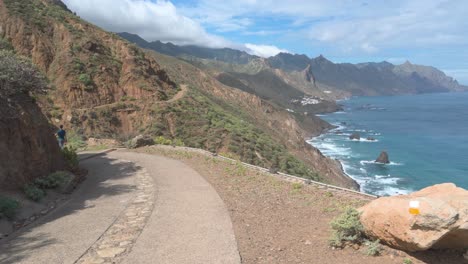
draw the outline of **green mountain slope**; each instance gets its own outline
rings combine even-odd
[[[61,1],[35,0],[4,0],[0,5],[1,36],[9,40],[17,53],[28,57],[50,78],[53,89],[43,98],[52,105],[50,110],[45,105],[43,109],[54,124],[63,123],[85,137],[114,138],[125,140],[139,134],[145,134],[183,140],[188,146],[204,148],[216,152],[226,153],[248,162],[266,167],[277,167],[282,171],[339,185],[356,188],[356,184],[344,175],[335,162],[326,158],[304,142],[304,138],[329,127],[326,123],[318,119],[297,114],[293,115],[253,95],[221,84],[208,73],[175,58],[144,51],[116,35],[102,30],[75,16],[62,6]]]

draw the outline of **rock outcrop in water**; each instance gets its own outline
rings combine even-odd
[[[376,160],[375,162],[386,164],[389,164],[390,162],[388,154],[386,151],[383,151]]]
[[[468,248],[468,191],[458,187],[451,183],[446,183],[432,186],[411,194],[391,197],[383,197],[373,201],[360,209],[362,213],[361,217],[361,221],[368,235],[379,239],[383,242],[393,247],[408,251],[420,251],[432,248],[449,249],[461,249]],[[419,209],[420,215],[413,215],[409,213],[409,201],[419,201],[420,205]]]
[[[352,140],[360,140],[360,138],[361,138],[359,133],[353,133],[350,137],[349,135],[349,139]]]

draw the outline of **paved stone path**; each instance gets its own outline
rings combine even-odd
[[[131,160],[152,172],[157,188],[157,195],[154,212],[150,217],[146,226],[129,255],[123,259],[123,263],[129,264],[140,263],[183,264],[239,264],[240,260],[231,220],[225,204],[211,185],[200,175],[182,162],[158,156],[138,153],[113,152],[112,156],[120,159]]]
[[[0,244],[0,263],[169,263],[174,264],[195,263],[208,263],[239,264],[240,260],[230,218],[224,203],[213,188],[196,172],[181,162],[157,156],[122,151],[118,151],[88,159],[81,164],[90,170],[89,177],[71,197],[69,201],[34,225]]]
[[[137,188],[135,197],[128,207],[122,212],[116,220],[99,239],[92,247],[88,249],[82,257],[75,262],[81,264],[104,263],[115,263],[122,259],[129,252],[144,228],[153,210],[155,197],[155,190],[152,177],[151,178],[145,169],[141,169],[136,176]]]

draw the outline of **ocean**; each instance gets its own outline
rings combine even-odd
[[[345,111],[320,116],[325,120],[338,127],[327,133],[307,141],[311,144],[321,150],[324,155],[340,160],[346,173],[358,182],[361,186],[361,191],[381,196],[404,194],[411,192],[436,184],[450,182],[468,190],[468,93],[444,93],[440,94],[411,95],[384,97],[354,97],[348,100],[340,101]],[[374,162],[381,152],[387,150],[391,163],[387,165]],[[360,133],[361,140],[350,140],[349,136],[353,133]],[[367,140],[368,136],[376,140]]]

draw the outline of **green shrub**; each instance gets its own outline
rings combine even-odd
[[[347,207],[343,213],[337,217],[331,222],[331,226],[333,231],[332,236],[330,240],[330,245],[336,247],[342,247],[345,242],[357,243],[361,243],[364,238],[364,228],[360,221],[360,213],[356,209],[351,207]]]
[[[408,258],[406,258],[403,260],[403,264],[413,264],[412,260]]]
[[[154,138],[155,144],[164,145],[172,145],[172,140],[168,139],[164,138],[166,137],[161,136]]]
[[[44,93],[47,89],[47,82],[44,76],[32,63],[28,58],[15,55],[12,51],[0,49],[0,84],[1,82],[0,96],[9,96],[20,93]]]
[[[366,255],[371,256],[376,256],[380,255],[380,254],[382,250],[380,243],[380,240],[377,240],[373,241],[366,241],[367,250],[366,251]]]
[[[85,149],[87,145],[82,136],[81,135],[74,131],[69,131],[71,132],[67,132],[67,147],[77,150]]]
[[[184,142],[180,139],[174,139],[172,143],[173,143],[173,145],[181,147],[185,146]]]
[[[17,210],[20,206],[19,202],[13,199],[6,197],[4,197],[0,196],[0,219],[4,217],[9,218],[9,219],[13,218],[16,213]]]
[[[64,111],[58,107],[53,107],[53,109],[49,112],[51,117],[57,119],[61,119],[63,115]]]
[[[58,187],[65,182],[68,176],[67,172],[59,171],[51,174],[45,177],[39,178],[34,181],[34,184],[38,187],[42,189],[53,189]]]
[[[66,146],[62,151],[63,154],[65,159],[70,167],[74,169],[75,168],[77,168],[79,163],[77,154],[76,149],[70,146]]]
[[[5,39],[0,37],[0,50],[4,49],[5,50],[12,50],[14,49],[10,42],[6,40]]]
[[[83,74],[80,74],[78,78],[80,82],[84,84],[86,86],[92,86],[94,83],[90,75],[85,73],[81,73]]]
[[[32,184],[29,184],[24,187],[24,192],[27,198],[37,202],[38,201],[45,197],[46,194],[45,191]]]

